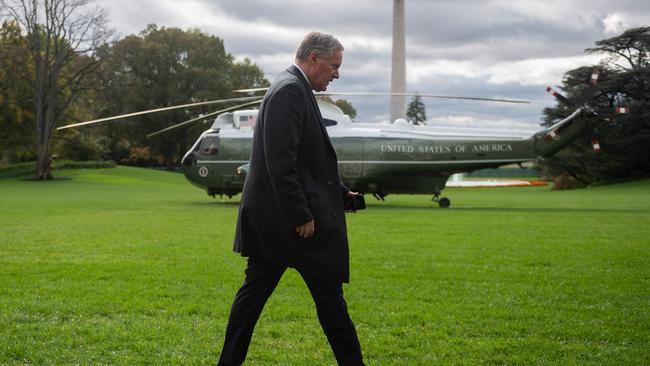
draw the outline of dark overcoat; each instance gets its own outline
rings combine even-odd
[[[234,250],[244,256],[260,257],[284,266],[291,267],[330,280],[349,282],[349,258],[343,197],[349,190],[340,182],[337,165],[337,159],[311,88],[299,69],[294,65],[278,75],[267,92],[260,107],[254,131],[249,170],[244,185],[237,223]],[[297,236],[295,227],[307,223],[313,219],[315,223],[314,235],[308,239]]]

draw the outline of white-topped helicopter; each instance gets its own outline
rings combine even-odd
[[[369,193],[382,200],[388,193],[431,194],[440,207],[450,207],[450,199],[440,196],[450,175],[530,161],[551,156],[578,137],[589,127],[590,119],[581,117],[595,114],[589,107],[575,107],[573,113],[549,127],[527,135],[504,131],[487,132],[468,129],[453,131],[447,129],[413,125],[404,120],[397,120],[390,124],[354,122],[334,104],[319,99],[319,106],[330,137],[337,154],[341,180],[349,187],[358,192]],[[246,103],[201,116],[150,134],[149,138],[217,115],[208,129],[203,132],[181,160],[181,168],[189,182],[205,190],[210,196],[221,195],[233,196],[241,192],[246,177],[257,110],[242,108],[261,103],[260,97],[252,96],[209,102],[196,103],[133,113],[59,127],[63,129],[178,108],[187,108],[199,105],[242,102]],[[458,97],[418,94],[424,97],[522,103],[527,101],[468,97]],[[570,104],[568,100],[553,90],[553,95],[561,101]],[[350,95],[355,93],[327,93],[322,95]],[[387,95],[391,93],[369,93]]]

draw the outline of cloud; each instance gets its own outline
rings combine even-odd
[[[622,15],[614,13],[606,16],[602,21],[604,28],[604,32],[609,35],[614,35],[620,33],[626,29],[627,27]]]
[[[519,0],[459,0],[449,1],[407,0],[405,5],[406,19],[407,89],[425,93],[474,96],[524,98],[533,101],[528,105],[499,105],[433,100],[424,101],[431,118],[452,123],[492,123],[514,127],[519,123],[535,127],[540,121],[543,108],[556,103],[544,91],[544,85],[559,84],[565,72],[579,66],[598,63],[598,55],[585,55],[584,49],[592,47],[596,41],[614,36],[627,28],[650,24],[650,3],[646,0],[620,0],[613,3],[609,0]],[[110,8],[113,27],[122,35],[137,33],[150,23],[168,27],[195,28],[223,39],[227,50],[239,60],[247,57],[260,66],[269,80],[292,63],[295,50],[302,36],[310,30],[319,30],[332,33],[342,41],[346,49],[340,78],[331,87],[333,91],[390,91],[390,65],[392,13],[392,2],[371,0],[330,0],[325,3],[313,0],[185,0],[102,0],[100,5]],[[349,98],[358,111],[358,119],[368,121],[388,119],[388,99]]]
[[[408,76],[407,83],[416,84],[424,80],[436,78],[442,79],[458,77],[471,78],[484,78],[488,83],[497,84],[505,84],[512,83],[524,85],[537,85],[556,84],[560,82],[565,72],[583,65],[597,64],[600,60],[600,55],[585,55],[572,57],[556,58],[527,59],[490,64],[486,64],[473,61],[435,60],[414,61],[407,64]]]
[[[488,77],[488,82],[496,84],[517,83],[524,85],[536,85],[559,84],[564,74],[568,71],[584,65],[592,65],[597,64],[600,60],[600,55],[586,55],[580,56],[558,58],[540,59],[528,59],[512,62],[507,62],[494,65],[487,69]]]
[[[245,58],[249,58],[257,64],[262,65],[268,79],[272,80],[275,75],[279,73],[283,70],[287,68],[292,61],[294,57],[294,53],[277,53],[275,54],[265,54],[259,55],[251,54],[241,54],[236,57],[236,60],[241,61]]]

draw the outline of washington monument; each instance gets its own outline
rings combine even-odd
[[[393,19],[392,50],[391,92],[392,93],[406,93],[406,78],[405,55],[405,31],[404,0],[393,0]],[[405,96],[401,95],[391,95],[391,106],[390,121],[392,122],[399,118],[405,118]]]

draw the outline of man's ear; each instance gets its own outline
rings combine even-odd
[[[318,57],[315,52],[310,52],[308,59],[311,64],[315,64],[317,60]]]

